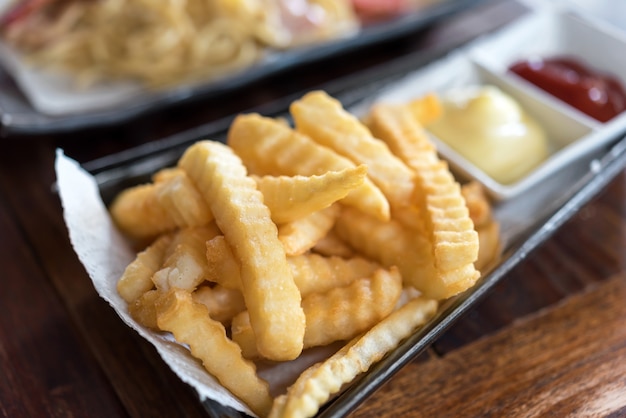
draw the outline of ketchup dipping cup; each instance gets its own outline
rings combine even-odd
[[[509,70],[575,108],[601,122],[607,122],[620,113],[626,108],[626,93],[621,83],[613,76],[599,72],[587,66],[574,57],[531,58],[514,63]]]

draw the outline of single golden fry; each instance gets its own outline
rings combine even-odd
[[[305,324],[305,318],[300,304],[301,298],[288,266],[284,249],[278,238],[277,228],[271,219],[269,209],[263,203],[263,197],[257,189],[254,180],[247,175],[246,169],[239,158],[226,145],[211,141],[201,141],[188,148],[178,163],[183,168],[201,191],[209,204],[216,221],[240,264],[242,290],[256,338],[259,352],[266,358],[273,360],[290,360],[296,358],[302,350]]]
[[[292,129],[270,118],[263,117],[257,114],[237,115],[230,128],[228,135],[228,144],[241,158],[252,174],[264,175],[286,175],[290,176],[301,175],[320,175],[328,171],[337,171],[356,166],[352,161],[323,146],[316,143],[308,137],[296,132]],[[341,202],[355,207],[382,220],[389,219],[389,203],[379,188],[374,185],[369,178],[365,178],[363,184],[352,191]]]
[[[397,269],[393,267],[388,270],[380,269],[375,272],[371,279],[365,278],[356,280],[347,286],[334,288],[325,293],[313,293],[303,299],[302,304],[306,318],[306,329],[304,341],[304,347],[311,347],[330,344],[335,341],[349,339],[368,329],[392,312],[400,296],[402,288],[402,279]]]
[[[304,217],[327,207],[346,196],[349,192],[362,185],[366,176],[367,166],[362,165],[357,167],[349,167],[339,171],[329,171],[320,175],[304,176],[300,175],[294,176],[270,176],[254,177],[259,191],[263,194],[265,204],[269,207],[273,221],[278,224],[290,222]]]
[[[319,211],[312,213],[305,217],[285,224],[279,225],[278,230],[278,237],[284,248],[285,252],[289,256],[293,256],[303,254],[308,251],[323,237],[332,229],[341,209],[337,205],[333,205]]]
[[[336,341],[347,340],[370,328],[392,312],[401,295],[402,289],[402,279],[396,267],[389,270],[378,269],[371,278],[363,278],[355,280],[348,285],[334,288],[324,293],[312,293],[303,298],[302,305],[305,313],[307,325],[304,340],[304,348],[326,345]],[[260,354],[255,350],[254,335],[244,311],[233,318],[232,327],[232,339],[240,345],[244,358],[257,358]]]
[[[137,254],[135,260],[128,265],[117,283],[117,291],[124,300],[129,303],[133,302],[146,292],[154,287],[152,280],[152,276],[161,268],[165,254],[172,241],[171,235],[163,235],[143,251]]]
[[[406,106],[400,105],[377,104],[372,107],[369,116],[369,127],[374,135],[384,141],[392,152],[414,171],[420,171],[425,166],[439,162],[434,143],[429,138],[424,128],[415,118]]]
[[[211,222],[213,217],[207,204],[182,170],[169,168],[159,171],[153,177],[156,182],[137,186],[127,189],[118,195],[111,205],[110,212],[115,222],[122,232],[128,236],[140,241],[153,238],[164,232],[172,231],[178,227],[202,226]]]
[[[167,211],[170,217],[178,227],[190,227],[207,225],[213,220],[213,216],[207,204],[200,193],[195,187],[184,171],[180,170],[175,171],[172,170],[167,174],[168,178],[159,182],[156,191],[156,202]],[[161,178],[165,177],[165,173],[161,173],[159,177]]]
[[[192,355],[202,361],[204,367],[225,387],[249,406],[252,411],[261,416],[266,416],[271,407],[272,399],[269,393],[269,385],[257,376],[255,365],[242,357],[239,346],[231,341],[227,336],[223,325],[210,317],[207,309],[204,305],[194,302],[190,293],[184,290],[172,289],[156,301],[157,320],[160,330],[171,332],[179,343],[188,345]]]
[[[226,325],[228,325],[234,316],[246,309],[245,302],[242,294],[240,290],[229,289],[219,285],[211,287],[209,286],[201,286],[192,293],[193,300],[206,306],[212,318]]]
[[[344,110],[340,102],[321,91],[314,91],[291,103],[290,110],[295,122],[296,130],[308,136],[320,144],[334,150],[357,164],[366,164],[368,168],[368,176],[383,192],[392,206],[402,207],[411,203],[415,187],[414,174],[399,158],[395,156],[383,142],[373,137],[369,130],[353,115]]]
[[[381,267],[380,264],[361,257],[344,258],[336,256],[323,256],[311,253],[301,255],[287,258],[297,286],[300,291],[303,298],[313,293],[324,293],[334,288],[346,286],[357,279],[371,277],[373,273]]]
[[[288,256],[287,261],[291,270],[295,283],[302,297],[315,292],[325,292],[333,288],[347,285],[358,278],[370,277],[381,265],[361,257],[355,257],[347,259],[336,256],[325,257],[314,253],[308,253],[297,256]],[[208,280],[228,289],[235,290],[241,290],[240,267],[231,250],[222,235],[207,241],[207,255],[211,272]]]
[[[109,208],[112,218],[116,225],[127,237],[140,242],[153,239],[159,235],[166,232],[173,231],[177,226],[173,218],[171,218],[167,210],[157,203],[156,198],[156,193],[159,186],[151,183],[136,186],[126,189],[116,196]]]
[[[372,131],[380,138],[410,167],[415,171],[418,185],[415,198],[421,217],[422,229],[432,246],[432,261],[438,275],[447,279],[439,281],[446,287],[459,289],[459,283],[448,282],[454,277],[458,276],[461,271],[468,272],[470,277],[459,279],[471,286],[478,278],[480,274],[471,267],[477,258],[479,245],[478,238],[459,185],[453,177],[445,162],[439,160],[434,146],[408,107],[380,104],[371,109],[370,120]],[[451,297],[450,291],[442,293]]]
[[[378,361],[387,353],[397,347],[400,342],[433,317],[437,309],[437,301],[420,297],[409,302],[398,310],[392,313],[373,327],[363,335],[355,338],[335,354],[323,362],[315,364],[303,372],[285,394],[276,398],[272,410],[269,415],[270,418],[302,418],[314,416],[331,395],[337,393],[343,385],[352,381],[355,377],[369,369],[371,365]]]
[[[206,242],[217,235],[220,232],[214,222],[207,226],[181,229],[175,235],[167,251],[163,266],[152,276],[152,280],[157,288],[162,291],[166,291],[173,287],[192,291],[203,282],[205,281],[208,274],[207,268],[206,251]]]

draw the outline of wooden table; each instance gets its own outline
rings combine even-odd
[[[488,1],[478,8],[399,41],[355,53],[261,82],[242,92],[216,100],[207,100],[139,118],[123,125],[50,136],[4,138],[0,154],[0,255],[2,270],[0,301],[0,417],[26,417],[207,416],[192,390],[179,380],[160,359],[153,348],[124,324],[94,290],[89,279],[70,246],[57,195],[52,191],[54,151],[59,146],[71,157],[82,163],[229,115],[415,51],[429,51],[466,40],[509,21],[524,11],[517,3],[504,1]],[[354,416],[566,416],[625,416],[626,410],[626,170],[496,286],[487,297],[444,334],[427,353],[405,367],[354,412]]]

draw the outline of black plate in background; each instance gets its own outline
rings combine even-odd
[[[162,92],[148,92],[122,106],[92,112],[62,116],[52,116],[43,114],[34,109],[6,71],[0,68],[0,124],[2,135],[18,134],[29,135],[65,132],[93,126],[104,126],[122,122],[152,111],[164,109],[175,105],[218,96],[236,90],[273,75],[283,73],[301,66],[404,36],[418,31],[442,19],[453,15],[474,6],[484,0],[443,0],[416,12],[386,21],[365,26],[356,36],[284,52],[268,61],[262,62],[254,67],[225,80],[207,83],[191,88],[176,88]]]

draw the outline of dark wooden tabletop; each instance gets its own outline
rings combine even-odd
[[[0,417],[91,417],[208,416],[193,391],[170,371],[151,346],[126,326],[97,294],[69,242],[59,200],[53,189],[55,148],[63,148],[67,155],[83,163],[124,150],[227,116],[420,51],[426,52],[455,45],[503,25],[525,12],[525,8],[509,0],[491,0],[410,36],[274,77],[216,100],[206,100],[143,116],[118,126],[96,128],[58,135],[0,138],[0,284]],[[622,171],[609,185],[512,271],[420,357],[411,362],[354,411],[354,416],[372,417],[385,416],[626,416],[626,171]]]

